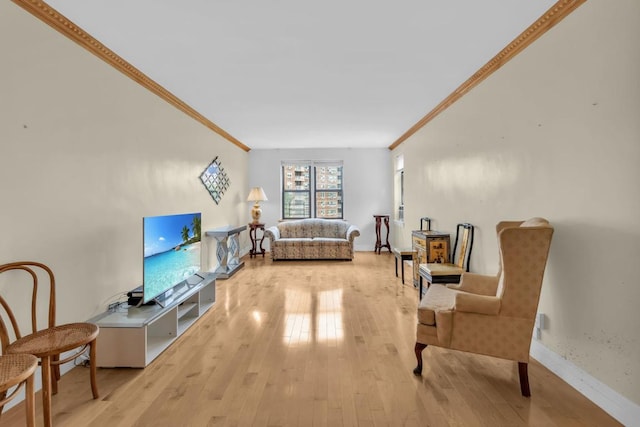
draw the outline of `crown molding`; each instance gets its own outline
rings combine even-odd
[[[587,0],[560,0],[545,12],[537,21],[533,23],[500,52],[463,83],[426,115],[389,146],[389,150],[393,150],[454,103],[476,86],[492,74],[567,16]]]
[[[43,1],[33,0],[11,0],[16,4],[95,55],[158,96],[243,150],[247,152],[251,149],[245,145],[181,100],[173,94],[126,61]]]

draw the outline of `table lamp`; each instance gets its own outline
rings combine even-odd
[[[253,223],[255,224],[259,223],[262,211],[259,204],[260,201],[266,201],[268,200],[264,191],[261,187],[253,187],[250,191],[246,201],[251,201],[255,202],[251,211],[251,215],[253,219]]]

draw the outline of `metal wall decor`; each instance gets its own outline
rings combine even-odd
[[[225,191],[229,188],[230,182],[217,156],[214,159],[200,175],[200,179],[217,205],[219,203]]]

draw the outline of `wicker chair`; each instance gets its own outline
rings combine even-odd
[[[0,356],[0,415],[1,415],[4,405],[13,399],[21,389],[22,385],[25,385],[26,417],[26,425],[30,427],[35,426],[35,405],[34,374],[38,365],[38,360],[35,356],[27,354],[11,354]]]
[[[96,339],[100,330],[97,325],[90,323],[75,323],[60,325],[56,325],[55,318],[55,278],[51,269],[42,263],[27,261],[0,265],[0,274],[15,270],[27,272],[31,277],[33,289],[32,295],[31,312],[32,333],[22,336],[13,312],[4,298],[0,295],[0,302],[12,326],[15,340],[11,341],[8,328],[0,315],[0,337],[2,345],[2,354],[31,354],[39,358],[42,369],[42,387],[44,422],[45,426],[52,426],[51,394],[57,394],[57,383],[60,378],[60,365],[76,359],[88,350],[90,359],[90,377],[93,399],[99,398],[96,380]],[[36,307],[38,295],[38,272],[43,274],[42,269],[48,275],[49,283],[48,325],[46,329],[38,330]],[[77,350],[70,356],[60,361],[61,353]]]

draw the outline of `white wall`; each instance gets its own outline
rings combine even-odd
[[[471,271],[495,274],[498,262],[494,224],[501,220],[544,216],[556,227],[539,309],[547,315],[547,324],[542,334],[541,344],[638,405],[640,401],[640,310],[640,270],[640,88],[640,2],[633,0],[590,0],[398,148],[392,154],[405,154],[406,222],[416,226],[421,215],[434,217],[434,229],[454,232],[456,222],[468,221],[478,226],[471,264]],[[397,237],[407,242],[411,233],[407,228]]]
[[[268,226],[275,225],[282,215],[281,210],[282,201],[280,197],[281,181],[281,160],[343,160],[344,202],[343,217],[360,228],[361,234],[353,243],[356,251],[370,251],[374,250],[376,239],[374,214],[392,214],[392,175],[389,170],[390,152],[387,148],[373,149],[330,149],[326,149],[294,149],[250,150],[249,155],[249,186],[262,186],[269,200],[261,203],[262,213],[262,221]],[[246,208],[248,219],[252,204],[247,202]],[[266,240],[264,246],[268,250],[269,246]]]
[[[52,267],[57,276],[57,317],[59,323],[85,320],[105,310],[109,301],[142,283],[142,216],[201,211],[203,229],[245,222],[247,181],[247,153],[184,114],[10,2],[0,4],[0,51],[3,57],[0,72],[0,263],[26,259],[44,262]],[[215,205],[198,176],[217,155],[232,181],[219,206]],[[10,299],[16,292],[5,276],[0,278],[0,293]],[[26,302],[22,300],[21,321],[26,322]],[[205,268],[215,256],[204,251]]]

